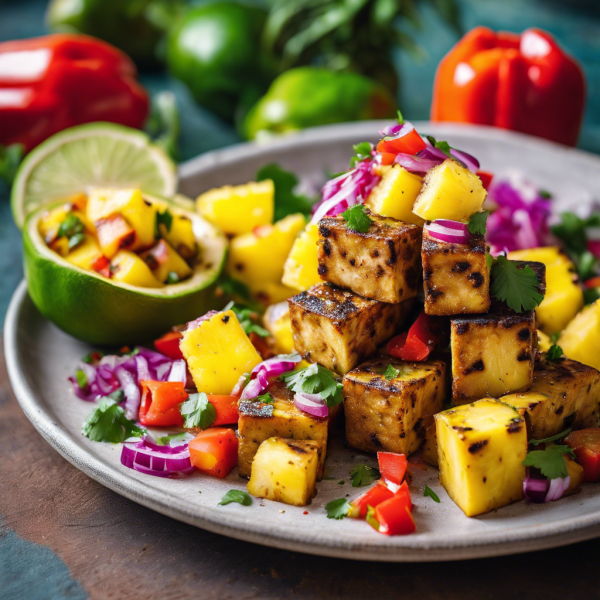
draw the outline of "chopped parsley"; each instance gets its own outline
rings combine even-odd
[[[352,480],[352,487],[362,487],[370,484],[381,476],[380,471],[376,468],[365,465],[358,465],[349,472]]]
[[[535,446],[539,445],[543,443],[550,443],[563,438],[567,436],[571,432],[571,428],[567,428],[567,429],[553,436],[539,440],[533,439],[528,444]]]
[[[155,444],[163,446],[169,445],[173,442],[185,442],[189,434],[186,432],[181,432],[159,437],[155,439]]]
[[[274,400],[272,395],[268,392],[265,393],[265,394],[257,396],[256,400],[262,403],[271,404],[273,404]]]
[[[329,502],[325,505],[325,509],[327,512],[327,518],[339,520],[347,517],[351,509],[351,505],[346,498],[339,498]]]
[[[489,215],[489,211],[481,211],[473,214],[470,219],[468,225],[468,231],[473,235],[481,235],[485,236],[487,229],[486,223]]]
[[[529,265],[525,265],[520,269],[516,261],[510,261],[504,256],[500,255],[494,261],[491,271],[491,285],[490,292],[493,297],[507,304],[509,308],[518,313],[531,310],[538,306],[544,298],[539,289],[539,282],[535,273]]]
[[[439,503],[441,502],[437,494],[430,488],[426,485],[424,489],[424,497],[431,497],[434,502]]]
[[[368,159],[372,158],[373,145],[368,142],[362,142],[353,146],[354,154],[350,161],[350,167],[352,168],[356,167],[357,163],[361,162]]]
[[[88,383],[89,383],[86,375],[84,371],[80,369],[78,369],[75,373],[75,378],[78,385],[82,390],[88,387]]]
[[[343,401],[342,388],[342,384],[336,380],[331,371],[316,363],[305,368],[282,376],[287,386],[294,392],[303,392],[309,394],[313,394],[318,393],[330,409],[339,404]]]
[[[167,234],[170,230],[172,225],[173,217],[168,208],[163,212],[157,211],[156,215],[155,228],[155,237],[158,238],[165,234],[161,229],[161,225],[163,225]]]
[[[386,380],[391,380],[398,376],[401,372],[400,370],[396,368],[390,363],[386,369],[385,373],[384,375]]]
[[[252,503],[252,499],[248,493],[240,490],[232,489],[227,492],[222,498],[218,505],[226,505],[235,502],[240,504],[244,506],[250,506]]]
[[[85,236],[84,235],[85,228],[83,223],[74,213],[68,213],[65,219],[61,223],[58,229],[57,236],[58,238],[65,237],[68,239],[68,248],[72,249],[84,240]]]
[[[262,337],[267,337],[271,334],[265,328],[255,323],[252,319],[253,312],[250,308],[242,307],[233,304],[223,309],[227,310],[231,309],[236,315],[240,324],[247,335],[254,333]]]
[[[85,420],[82,429],[82,433],[92,441],[115,443],[120,443],[132,437],[142,437],[145,431],[136,425],[135,421],[127,419],[124,409],[112,398],[107,396],[102,398],[99,402],[97,407],[91,412]]]
[[[363,204],[357,204],[346,210],[342,215],[347,224],[347,229],[360,233],[366,233],[372,221],[368,215]]]
[[[180,412],[184,419],[184,428],[200,428],[204,430],[212,425],[216,418],[216,412],[214,407],[209,401],[205,392],[199,392],[201,393],[191,394],[187,400],[180,406]]]
[[[563,455],[567,454],[574,459],[575,455],[572,449],[566,445],[555,445],[546,447],[544,450],[534,450],[529,452],[522,464],[525,466],[535,467],[541,471],[542,475],[549,479],[553,479],[566,477],[568,473],[565,461]]]
[[[546,358],[551,361],[556,362],[561,359],[563,355],[563,348],[555,343],[553,343],[547,351]]]

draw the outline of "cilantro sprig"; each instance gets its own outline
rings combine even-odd
[[[257,401],[263,403],[269,404],[273,404],[274,403],[274,399],[272,395],[268,392],[265,392],[267,393],[257,396],[256,399]]]
[[[362,464],[355,466],[350,472],[353,487],[362,487],[370,484],[381,476],[379,469]]]
[[[433,136],[427,135],[426,137],[433,147],[439,149],[451,159],[455,159],[450,152],[451,148],[447,141],[437,141]]]
[[[431,498],[434,502],[439,503],[441,502],[438,495],[430,488],[426,485],[424,489],[424,497],[431,497]]]
[[[254,322],[253,317],[255,313],[250,308],[239,306],[231,303],[222,310],[227,310],[231,309],[236,315],[241,326],[246,334],[255,333],[262,337],[267,337],[271,334],[266,329]]]
[[[216,418],[216,412],[214,407],[209,401],[205,392],[199,392],[201,393],[191,394],[187,400],[180,406],[180,412],[184,419],[184,428],[200,428],[204,430],[212,425]]]
[[[285,383],[293,392],[301,392],[309,394],[314,394],[318,393],[330,409],[339,404],[343,401],[342,388],[342,384],[336,380],[331,371],[316,363],[305,368],[282,376]]]
[[[571,432],[572,428],[568,428],[550,437],[538,440],[534,439],[530,440],[529,444],[535,446],[542,444],[550,443],[564,438]]]
[[[480,235],[485,236],[487,229],[487,219],[489,215],[489,211],[482,211],[473,214],[470,218],[468,225],[468,231],[473,235]]]
[[[351,509],[351,505],[346,498],[339,498],[329,502],[325,505],[325,509],[327,512],[327,518],[339,520],[344,518],[348,516]]]
[[[101,399],[96,407],[88,416],[85,420],[82,429],[82,434],[94,441],[112,443],[120,443],[132,437],[142,437],[145,432],[145,430],[137,426],[134,421],[127,418],[124,410],[113,397],[107,396]]]
[[[353,168],[360,162],[372,158],[373,145],[368,142],[362,142],[358,144],[353,145],[354,153],[350,161],[350,167]]]
[[[68,240],[68,246],[69,250],[75,247],[83,241],[85,237],[84,235],[85,227],[82,221],[73,213],[68,213],[64,220],[60,223],[57,233],[57,238],[66,237]]]
[[[566,477],[568,473],[564,457],[565,453],[575,460],[575,455],[572,449],[566,445],[551,445],[542,450],[534,450],[529,452],[522,464],[525,466],[535,467],[541,471],[542,475],[549,479],[553,479]]]
[[[505,256],[499,255],[493,262],[491,269],[491,283],[490,292],[493,297],[507,304],[509,308],[518,313],[531,310],[538,306],[545,296],[539,292],[539,282],[534,271],[529,265],[525,265],[521,269],[516,261],[509,261]]]
[[[384,376],[386,380],[391,380],[398,376],[401,372],[400,369],[395,368],[391,363],[387,366]]]
[[[556,362],[562,359],[563,355],[563,349],[556,342],[551,345],[546,354],[546,358],[551,361]]]
[[[366,211],[366,208],[361,204],[357,204],[346,210],[342,215],[347,224],[347,228],[358,233],[366,233],[372,222]]]
[[[252,499],[247,492],[235,489],[231,489],[222,498],[218,505],[226,505],[232,503],[238,503],[244,506],[250,506],[252,503]]]

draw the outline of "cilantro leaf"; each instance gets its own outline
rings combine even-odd
[[[171,284],[178,283],[180,280],[179,276],[176,272],[172,271],[170,271],[167,276],[166,284]]]
[[[376,468],[365,465],[358,465],[349,472],[352,479],[352,487],[362,487],[370,484],[381,476],[380,471]]]
[[[495,299],[505,302],[514,311],[519,313],[533,309],[541,303],[544,297],[539,291],[539,282],[533,269],[527,264],[521,270],[515,261],[510,261],[504,256],[497,256],[491,271],[491,284],[490,293]]]
[[[357,204],[346,210],[342,215],[342,216],[347,223],[347,228],[358,233],[365,233],[369,228],[372,221],[369,217],[363,204]]]
[[[253,311],[246,307],[240,307],[234,304],[229,307],[236,315],[240,324],[247,335],[253,332],[262,337],[266,337],[271,336],[269,332],[261,326],[255,323],[252,319]]]
[[[329,502],[325,505],[325,509],[327,512],[327,518],[339,520],[345,517],[347,517],[351,509],[351,505],[346,498],[339,498]]]
[[[86,375],[84,371],[80,369],[78,369],[75,373],[75,378],[79,387],[83,390],[84,389],[88,387],[88,380]]]
[[[561,359],[563,355],[563,348],[555,343],[553,343],[547,351],[546,358],[551,361],[556,362]]]
[[[170,434],[163,436],[159,437],[155,439],[155,444],[163,446],[169,445],[173,442],[185,442],[189,434],[186,432],[181,432],[179,433]]]
[[[165,234],[163,232],[161,229],[161,225],[163,225],[167,233],[170,231],[172,225],[173,217],[168,208],[163,212],[157,211],[156,215],[155,228],[155,237],[158,238]]]
[[[57,238],[66,237],[68,240],[68,246],[69,250],[73,249],[82,242],[83,242],[85,238],[84,234],[85,228],[83,223],[74,213],[68,213],[64,220],[60,223],[57,233]]]
[[[583,280],[587,279],[596,273],[599,267],[599,262],[587,249],[588,238],[587,233],[588,228],[600,226],[600,215],[594,214],[586,219],[581,218],[575,214],[570,212],[563,212],[560,216],[560,222],[552,227],[552,231],[556,237],[562,241],[569,256],[577,266],[578,273]]]
[[[355,152],[354,156],[350,159],[350,167],[353,168],[357,165],[356,164],[372,157],[373,145],[368,142],[362,142],[353,146],[354,152]]]
[[[487,219],[489,215],[489,211],[481,211],[473,214],[470,219],[468,225],[468,231],[473,235],[481,235],[485,236],[487,229],[486,225]]]
[[[489,246],[486,250],[486,266],[488,270],[489,272],[495,263],[495,259],[489,252]]]
[[[283,378],[286,384],[292,391],[308,393],[308,394],[319,393],[330,409],[343,401],[342,388],[342,384],[337,381],[331,371],[315,363],[303,369],[283,375]]]
[[[137,426],[133,420],[127,419],[124,409],[113,399],[108,397],[104,397],[99,401],[98,405],[88,416],[85,420],[82,429],[82,434],[94,441],[114,443],[120,443],[131,437],[140,437],[144,434],[145,430]]]
[[[275,204],[274,211],[274,220],[277,221],[290,214],[301,213],[307,216],[310,214],[315,200],[305,196],[294,192],[299,182],[297,176],[293,173],[285,170],[275,163],[264,166],[256,173],[256,181],[262,181],[268,179],[272,180],[275,188],[274,200]]]
[[[184,419],[184,428],[200,428],[204,430],[211,426],[216,418],[216,412],[214,407],[209,401],[206,393],[202,392],[201,393],[191,394],[187,400],[180,406],[180,412]]]
[[[236,502],[244,506],[248,506],[252,504],[252,498],[247,492],[235,489],[231,489],[224,495],[218,505],[226,505],[231,503]]]
[[[398,124],[403,125],[405,121],[401,111],[398,108],[397,113]]]
[[[574,451],[567,445],[546,446],[545,450],[538,450],[530,451],[522,463],[524,466],[537,467],[546,478],[551,479],[566,477],[568,474],[566,463],[563,457],[564,454],[568,454],[575,459]]]
[[[273,404],[274,400],[272,395],[268,392],[265,393],[265,394],[257,396],[256,399],[257,401],[268,404]]]
[[[426,485],[424,489],[424,497],[431,497],[434,502],[439,503],[441,502],[437,494],[430,488]]]
[[[396,377],[400,374],[400,370],[396,368],[390,363],[386,369],[385,373],[384,375],[386,380],[390,380]]]
[[[450,153],[451,148],[447,141],[437,141],[433,136],[427,135],[426,137],[433,147],[439,149],[451,159],[455,160],[455,157]]]
[[[544,443],[548,443],[556,441],[561,439],[567,436],[571,432],[572,428],[567,428],[567,429],[553,436],[546,438],[538,440],[534,439],[530,440],[529,444],[535,446]]]

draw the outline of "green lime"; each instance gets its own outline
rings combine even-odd
[[[142,288],[108,279],[92,271],[85,270],[71,264],[47,246],[39,232],[39,220],[46,211],[60,203],[38,208],[27,219],[23,230],[25,271],[30,296],[41,313],[68,334],[95,345],[122,346],[150,340],[169,330],[172,326],[192,320],[214,308],[220,308],[223,303],[215,297],[216,281],[223,267],[228,242],[220,231],[196,214],[183,209],[175,203],[169,202],[169,209],[173,215],[184,215],[192,220],[194,233],[199,246],[200,261],[190,279],[160,288]]]
[[[148,136],[141,131],[114,124],[101,122],[72,127],[54,135],[29,153],[17,171],[12,189],[11,198],[13,216],[17,225],[21,228],[28,214],[39,207],[55,200],[67,198],[75,194],[84,192],[91,187],[138,188],[146,192],[171,197],[175,193],[177,185],[177,173],[175,164],[160,147],[153,144]]]

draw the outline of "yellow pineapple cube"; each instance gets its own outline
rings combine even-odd
[[[440,482],[453,500],[469,518],[507,505],[523,498],[523,482],[525,478],[525,468],[522,463],[526,456],[528,447],[527,434],[524,420],[511,406],[494,399],[482,399],[474,403],[450,409],[435,415]]]
[[[537,332],[538,342],[538,349],[542,352],[548,352],[552,345],[552,341],[550,337],[542,331],[538,330]]]
[[[199,392],[215,394],[230,394],[242,375],[250,371],[263,360],[250,341],[240,324],[234,312],[230,310],[225,312],[219,312],[201,323],[195,328],[184,332],[180,344],[180,348]]]
[[[318,225],[313,223],[307,225],[304,231],[297,237],[284,265],[284,274],[282,279],[282,283],[290,287],[300,291],[304,291],[321,282],[321,279],[318,273],[318,242],[319,238],[318,229]]]
[[[305,440],[286,439],[278,437],[271,437],[261,444],[253,460],[251,477],[247,487],[249,493],[256,497],[277,501],[296,506],[303,506],[309,503],[315,492],[316,475],[321,448],[317,442]]]
[[[251,290],[253,295],[265,306],[271,305],[271,304],[283,302],[297,293],[297,290],[294,289],[277,282],[265,282],[252,286]]]
[[[541,304],[535,309],[539,328],[547,334],[559,332],[566,327],[584,305],[583,292],[580,286],[576,268],[564,252],[557,246],[514,251],[508,254],[509,260],[532,261],[544,263],[546,267],[546,289],[545,296]]]
[[[181,215],[172,215],[172,221],[168,231],[164,222],[159,225],[160,234],[177,252],[181,256],[187,260],[192,259],[198,253],[198,246],[193,229],[192,222],[188,217]]]
[[[270,332],[274,339],[277,353],[282,354],[288,354],[294,352],[294,345],[289,308],[287,301],[268,306],[263,318],[264,327]]]
[[[558,343],[562,348],[565,356],[600,370],[600,299],[596,302],[586,307],[578,314],[574,318],[561,333]]]
[[[55,208],[43,215],[39,221],[38,228],[40,233],[46,244],[50,245],[57,237],[60,226],[67,216],[71,211],[71,205],[65,204]]]
[[[138,287],[155,288],[162,287],[163,283],[156,278],[146,263],[136,254],[132,252],[124,250],[120,250],[111,261],[110,267],[111,277],[114,281],[127,284]]]
[[[425,177],[423,187],[414,204],[413,211],[416,215],[427,221],[432,221],[438,219],[448,219],[463,222],[467,222],[472,215],[480,210],[487,194],[478,176],[455,161],[448,159],[441,164],[431,169]]]
[[[167,282],[167,280],[173,277],[178,281],[184,280],[192,274],[192,270],[185,261],[165,240],[161,239],[156,245],[144,254],[143,258],[148,265],[152,270],[156,278],[163,282]]]
[[[272,180],[266,180],[259,182],[250,182],[244,185],[232,186],[226,186],[210,190],[200,195],[197,199],[197,207],[200,214],[227,234],[236,235],[252,232],[255,228],[272,222],[274,214],[274,185]]]
[[[423,219],[413,213],[413,206],[421,190],[423,179],[417,175],[409,172],[398,164],[386,171],[381,180],[368,196],[365,204],[375,214],[414,224],[422,227],[424,223]]]
[[[288,216],[272,225],[265,225],[256,229],[252,232],[236,236],[231,240],[226,270],[235,278],[245,283],[253,291],[266,282],[281,283],[284,269],[284,264],[298,234],[306,226],[304,217],[301,213]]]
[[[95,262],[103,256],[103,254],[96,239],[91,235],[85,233],[83,242],[80,243],[66,254],[65,259],[72,264],[83,269],[90,270]],[[66,240],[66,238],[62,238],[56,241]]]

